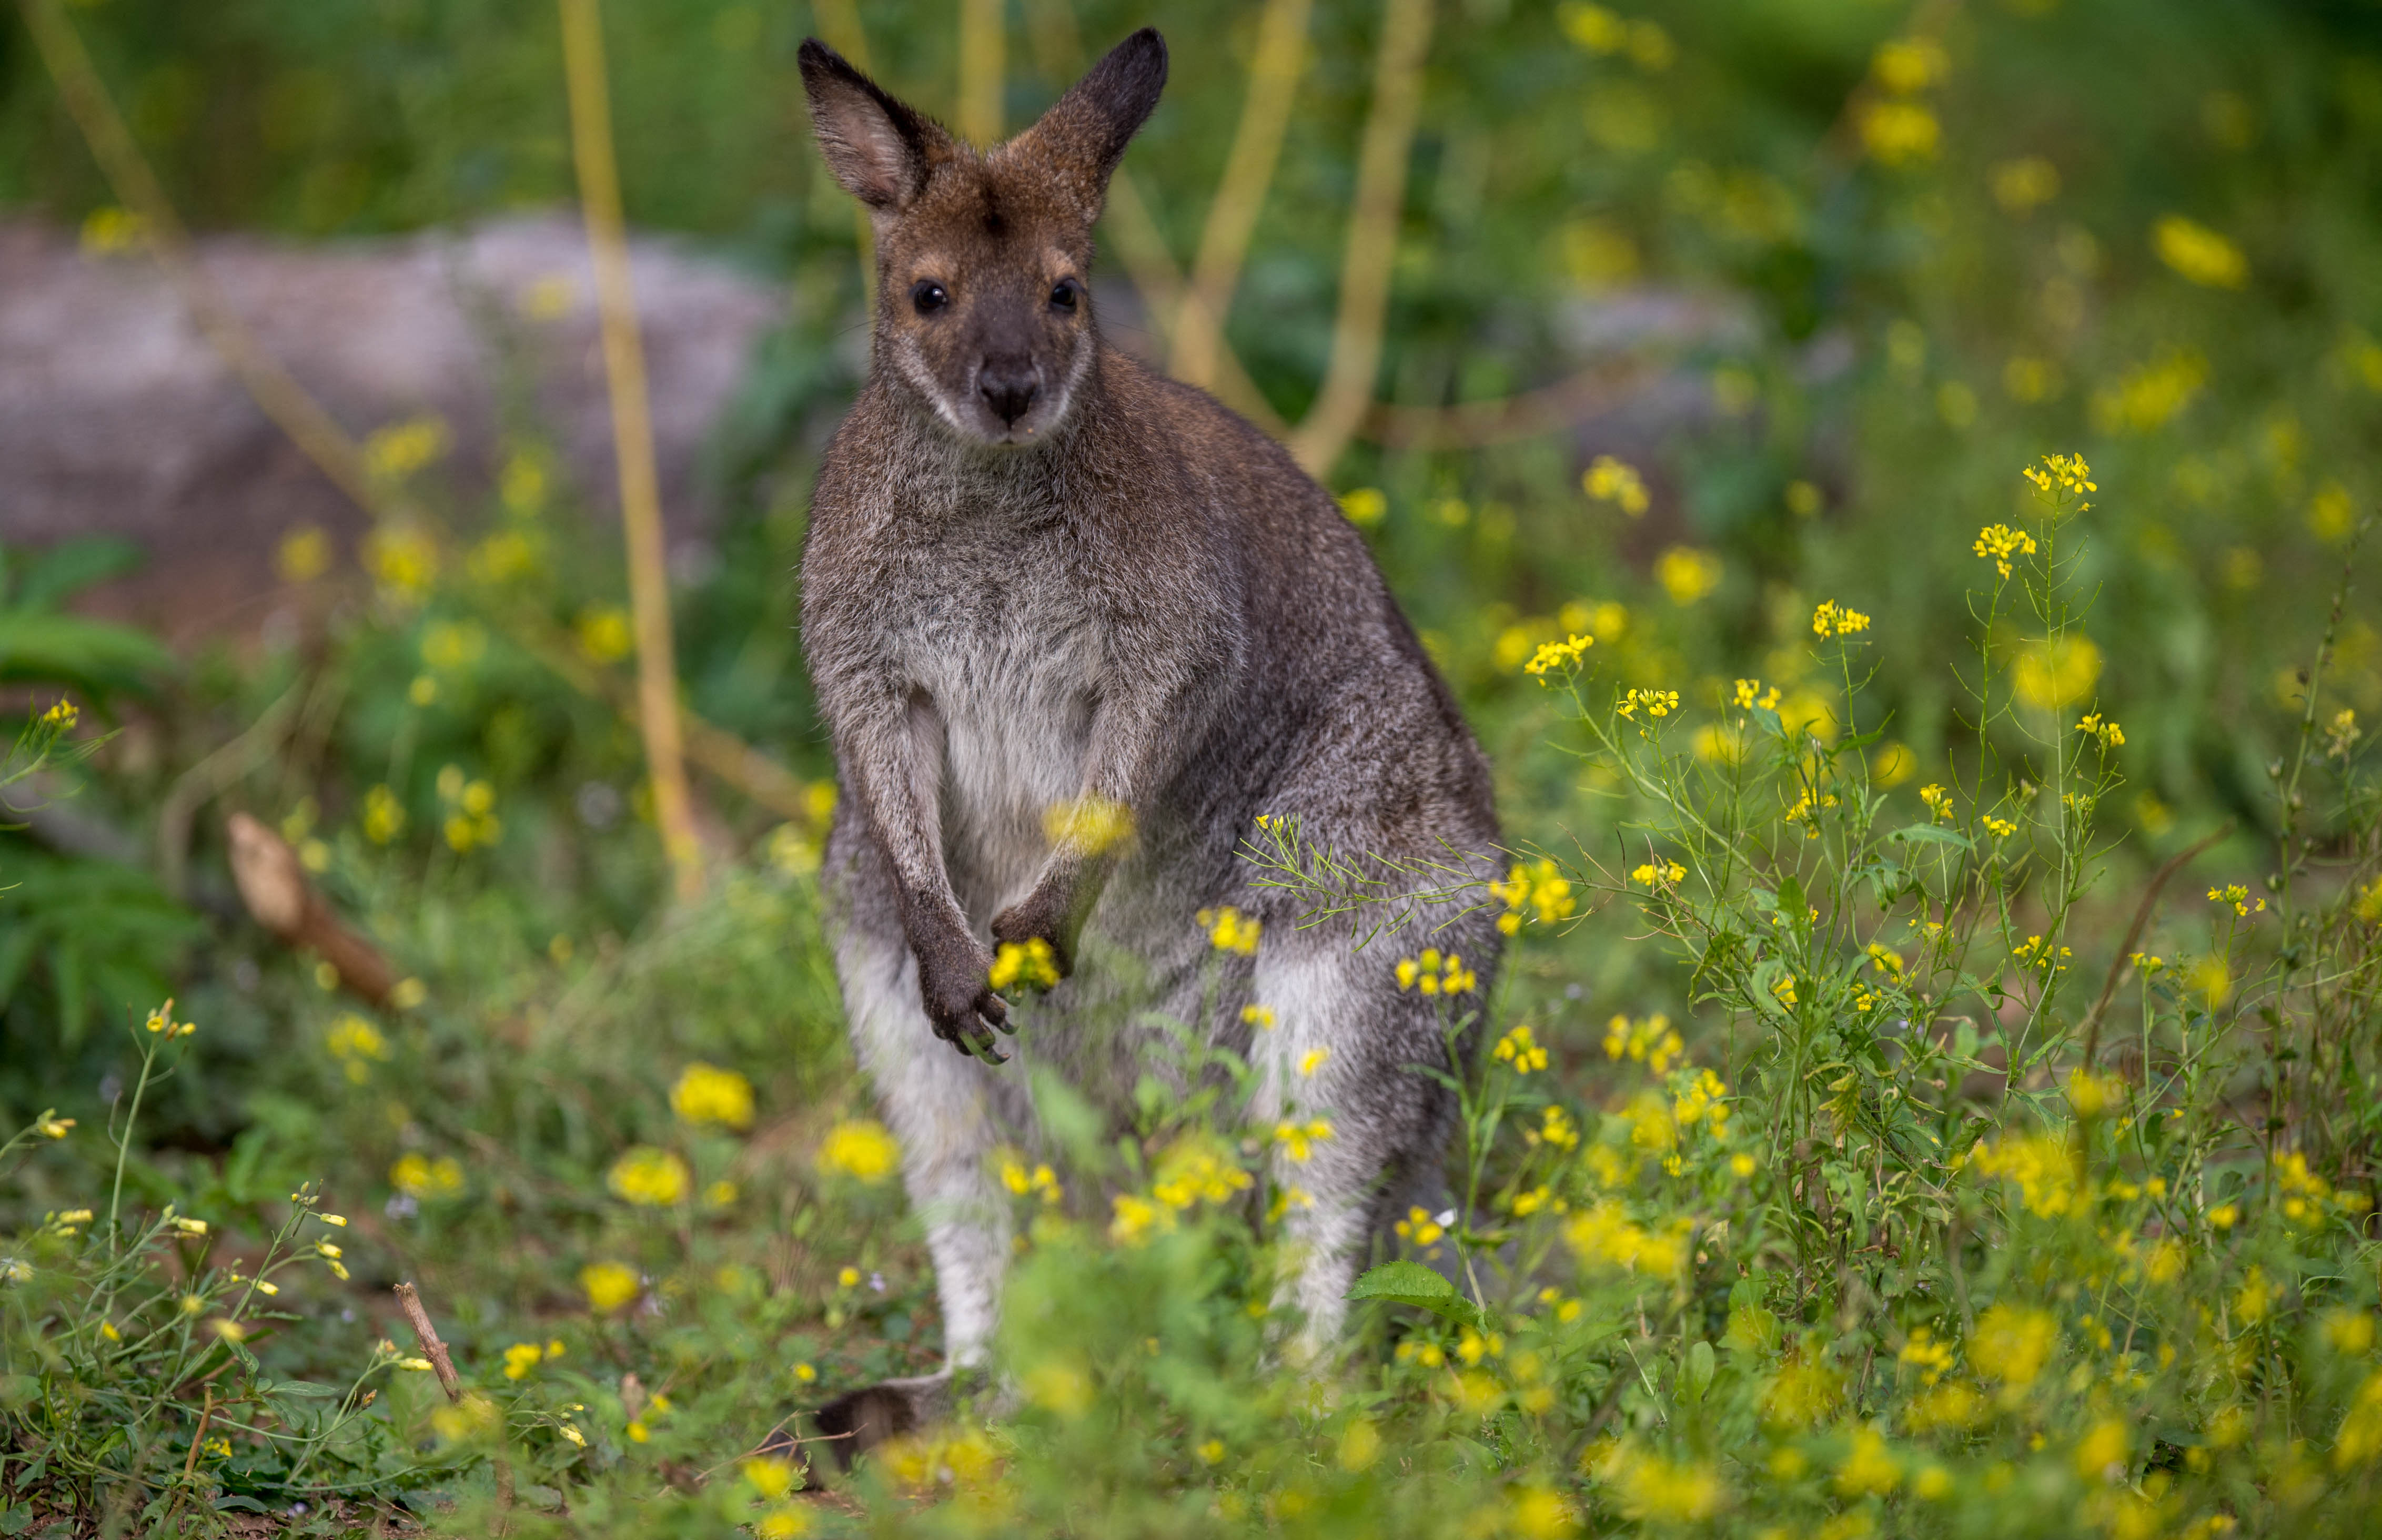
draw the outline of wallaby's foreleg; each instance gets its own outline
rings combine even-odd
[[[943,724],[931,701],[920,691],[901,699],[877,680],[857,684],[839,680],[846,702],[835,723],[839,756],[868,835],[878,847],[898,906],[901,929],[916,964],[916,993],[933,1034],[967,1055],[1001,1058],[990,1027],[1008,1030],[1006,1003],[989,985],[990,957],[979,942],[952,888],[941,849],[939,789],[943,767]],[[814,671],[825,676],[827,667],[815,657]]]
[[[873,1084],[882,1114],[901,1145],[906,1195],[927,1230],[951,1363],[967,1366],[982,1360],[997,1322],[1000,1287],[1010,1251],[1009,1212],[989,1168],[989,1156],[1002,1138],[993,1073],[974,1060],[929,1051],[935,1039],[920,998],[917,967],[899,923],[881,858],[859,830],[840,824],[830,839],[824,882],[829,900],[829,926],[855,1050]]]

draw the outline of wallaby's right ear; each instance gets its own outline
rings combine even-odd
[[[874,211],[891,213],[905,207],[924,188],[930,167],[951,145],[948,135],[935,122],[888,94],[830,48],[815,38],[804,41],[798,55],[816,133],[829,169],[842,188]]]

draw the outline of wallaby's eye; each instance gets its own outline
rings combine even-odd
[[[922,280],[914,286],[912,295],[915,309],[921,314],[929,313],[939,310],[949,303],[949,295],[941,285],[931,280]]]
[[[1055,309],[1071,312],[1077,308],[1080,288],[1075,280],[1069,278],[1062,280],[1052,287],[1050,298],[1050,304]]]

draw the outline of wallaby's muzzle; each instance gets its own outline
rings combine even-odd
[[[1039,393],[1039,370],[1031,358],[1013,356],[986,359],[977,375],[977,392],[992,414],[1007,428],[1014,429],[1030,410]]]

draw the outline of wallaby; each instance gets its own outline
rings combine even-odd
[[[1065,979],[1036,1008],[1020,1053],[1117,1108],[1165,1039],[1125,1002],[1182,1023],[1257,1067],[1256,1121],[1325,1117],[1332,1135],[1280,1177],[1307,1194],[1285,1220],[1305,1258],[1291,1297],[1310,1347],[1335,1336],[1355,1273],[1394,1203],[1437,1185],[1452,1097],[1423,1068],[1448,1069],[1443,1001],[1400,988],[1394,949],[1357,948],[1350,923],[1298,928],[1299,905],[1252,879],[1242,848],[1270,813],[1335,850],[1450,862],[1484,876],[1497,835],[1488,764],[1352,525],[1281,447],[1201,391],[1161,378],[1101,343],[1089,273],[1108,180],[1166,80],[1166,45],[1148,29],[1122,43],[1021,135],[979,151],[884,92],[816,39],[799,54],[817,139],[833,176],[870,211],[878,274],[872,373],[825,454],[802,562],[804,645],[837,757],[841,791],[821,872],[828,923],[857,1052],[902,1151],[903,1175],[935,1263],[950,1365],[980,1362],[993,1334],[1011,1233],[991,1154],[1036,1141],[1025,1068],[999,1068],[1009,1005],[988,981],[997,944],[1045,941]],[[1487,987],[1500,937],[1488,913],[1445,898],[1425,899],[1390,945],[1459,953]],[[948,1393],[943,1375],[873,1388],[821,1413],[822,1424],[866,1441],[934,1414]],[[1263,927],[1253,955],[1214,948],[1197,916],[1228,905]],[[1123,809],[1133,836],[1112,847],[1095,830],[1049,819],[1054,807]]]

